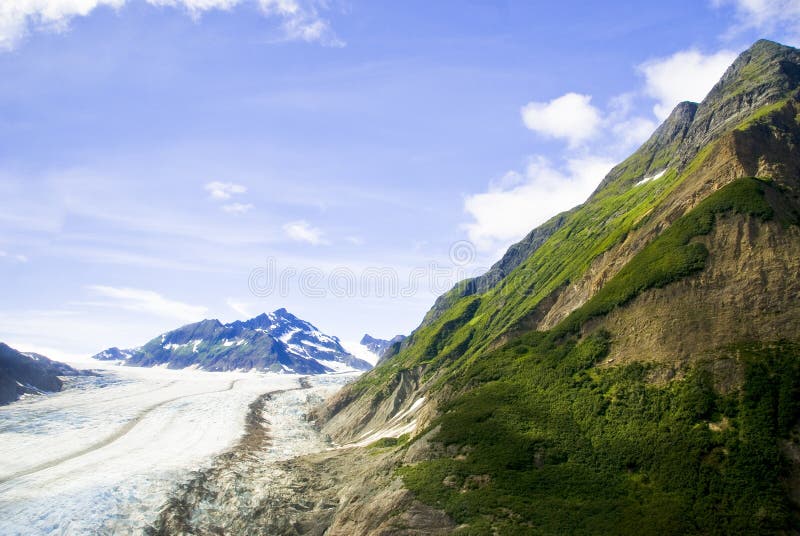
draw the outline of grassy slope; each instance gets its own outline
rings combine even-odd
[[[785,469],[776,438],[789,436],[789,425],[798,418],[797,396],[800,389],[800,347],[789,345],[730,349],[745,366],[746,383],[741,396],[720,396],[713,391],[708,373],[701,366],[663,388],[648,384],[649,367],[639,364],[616,368],[595,369],[590,366],[606,352],[608,341],[601,332],[577,344],[574,340],[556,345],[537,336],[526,337],[490,356],[479,369],[469,370],[469,378],[482,384],[452,402],[438,422],[442,430],[435,439],[462,452],[462,456],[440,458],[399,469],[405,483],[420,500],[445,510],[458,522],[466,525],[463,534],[565,534],[662,534],[666,533],[741,534],[771,533],[790,524],[790,510],[781,477]],[[716,432],[709,427],[709,422],[727,423]]]
[[[746,381],[742,396],[719,396],[711,387],[710,375],[699,365],[683,379],[659,388],[646,381],[650,369],[643,365],[599,369],[592,366],[608,352],[608,335],[601,332],[579,340],[574,329],[587,319],[621,305],[645,289],[660,286],[703,268],[705,249],[690,238],[709,233],[717,216],[733,212],[768,219],[773,214],[762,193],[771,186],[755,179],[740,179],[709,197],[636,256],[604,289],[551,332],[534,332],[478,359],[462,360],[449,376],[449,386],[459,393],[432,426],[442,425],[435,441],[460,448],[464,456],[441,458],[400,469],[406,484],[423,501],[444,509],[457,521],[468,525],[463,532],[483,534],[496,529],[502,534],[675,532],[694,533],[770,532],[789,523],[789,509],[780,477],[782,466],[776,439],[787,435],[798,414],[800,348],[788,344],[770,348],[754,347],[731,349],[745,367]],[[722,432],[711,432],[707,422],[724,420],[730,425]]]

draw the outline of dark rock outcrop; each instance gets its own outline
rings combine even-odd
[[[59,376],[75,376],[83,373],[63,363],[53,361],[39,354],[20,352],[0,342],[0,404],[6,404],[18,400],[23,394],[39,394],[47,392],[56,392],[62,389],[63,383]]]

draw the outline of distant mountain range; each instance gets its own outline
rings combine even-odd
[[[89,373],[77,370],[63,363],[53,361],[39,354],[33,353],[23,353],[16,350],[3,343],[0,343],[0,404],[7,404],[17,400],[25,394],[39,394],[60,391],[64,383],[58,376],[75,376]]]
[[[125,350],[114,347],[95,355],[94,359],[120,361],[127,365],[144,367],[163,366],[173,369],[192,367],[210,371],[252,370],[306,374],[319,374],[370,369],[371,365],[347,352],[336,337],[322,333],[316,327],[281,308],[271,313],[265,313],[249,320],[224,324],[217,320],[205,320],[185,326],[158,336],[139,348]]]
[[[398,343],[402,343],[402,341],[406,339],[406,335],[397,335],[389,340],[375,338],[366,333],[361,339],[360,344],[365,347],[380,360],[381,360],[393,344]]]

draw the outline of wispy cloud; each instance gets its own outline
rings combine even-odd
[[[273,15],[279,17],[282,21],[281,26],[285,40],[293,41],[318,42],[326,46],[341,47],[346,43],[338,38],[331,28],[329,22],[320,16],[318,4],[311,2],[302,3],[296,0],[259,0],[262,11],[268,16]],[[320,2],[320,6],[325,4]]]
[[[284,225],[283,228],[286,234],[291,240],[308,243],[314,245],[319,245],[324,243],[322,230],[313,226],[306,221],[302,220],[291,222]]]
[[[345,236],[345,240],[351,244],[358,246],[364,245],[365,241],[362,237],[353,235],[349,236]]]
[[[215,182],[208,183],[203,187],[208,191],[212,199],[219,201],[230,200],[233,196],[245,194],[248,189],[243,185],[230,182]],[[227,213],[238,215],[245,214],[253,209],[254,205],[250,203],[233,202],[222,205],[222,210]]]
[[[12,254],[2,250],[0,250],[0,259],[10,260],[10,261],[22,263],[27,263],[29,259],[26,255],[20,254]]]
[[[210,196],[214,199],[219,200],[225,200],[229,199],[234,195],[246,193],[247,189],[244,185],[228,182],[219,182],[216,181],[205,184],[204,189],[209,192]]]
[[[108,300],[94,304],[109,307],[119,308],[131,311],[173,318],[188,322],[201,320],[208,308],[202,306],[197,306],[166,298],[155,291],[123,287],[116,287],[101,285],[92,285],[87,288],[96,295],[106,298]]]
[[[800,3],[795,0],[712,0],[712,5],[717,7],[732,6],[736,12],[737,24],[731,28],[733,34],[749,29],[754,29],[765,35],[775,34],[780,38],[793,44],[800,44]]]
[[[254,208],[254,205],[250,204],[236,203],[230,203],[232,204],[227,204],[222,207],[223,211],[234,214],[243,214],[248,212]]]
[[[321,13],[328,7],[326,2],[315,0],[144,0],[150,5],[182,8],[196,21],[203,13],[213,10],[230,10],[244,4],[256,3],[265,17],[278,19],[282,40],[318,43],[327,46],[343,46],[343,42],[337,36]],[[119,10],[132,0],[2,0],[0,4],[0,50],[13,50],[32,30],[58,32],[66,31],[74,18],[88,16],[98,8],[105,7]]]

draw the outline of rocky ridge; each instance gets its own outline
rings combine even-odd
[[[211,371],[252,370],[306,374],[320,374],[370,369],[371,365],[347,352],[342,346],[338,338],[320,332],[316,327],[281,308],[271,313],[265,313],[251,319],[224,324],[217,320],[207,320],[187,325],[156,337],[140,348],[125,350],[110,348],[95,355],[94,359],[119,361],[125,365],[138,366],[165,366],[175,368],[193,367]]]

